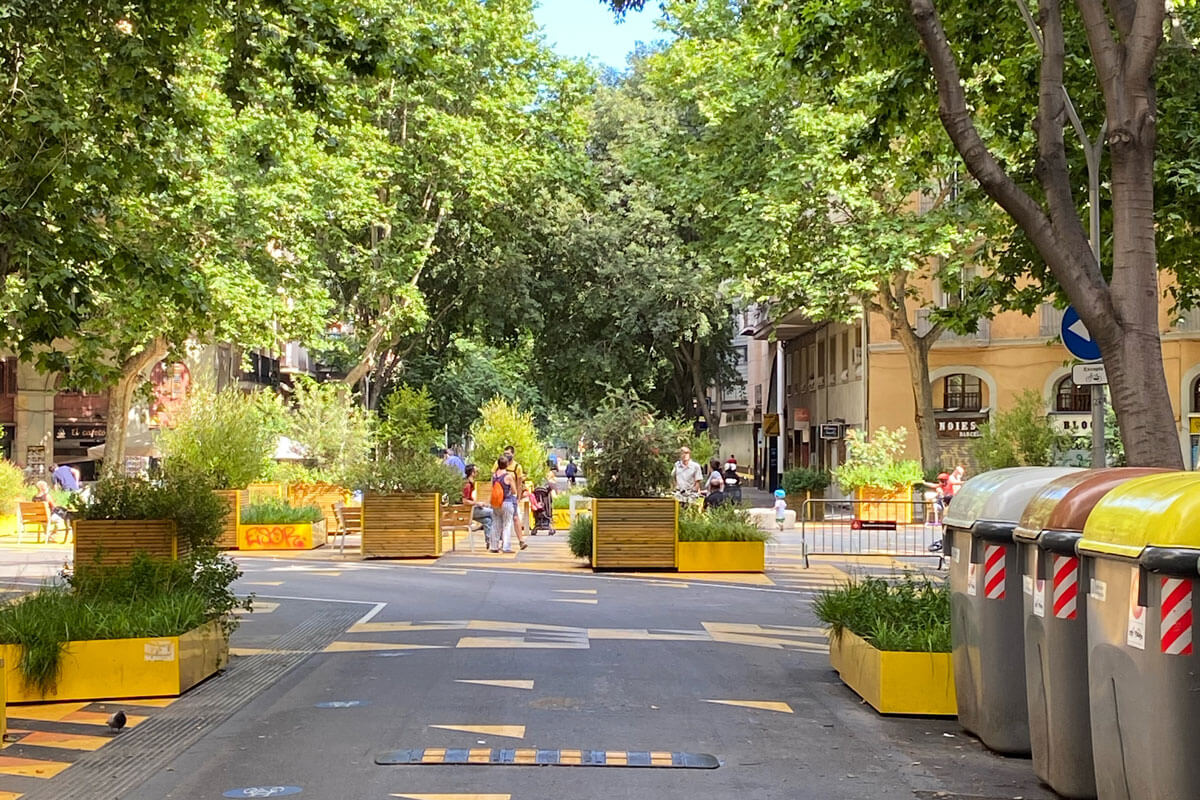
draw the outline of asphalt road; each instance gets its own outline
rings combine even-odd
[[[234,635],[235,656],[229,669],[170,706],[171,723],[133,728],[62,775],[76,780],[67,797],[206,799],[230,796],[328,799],[401,797],[476,800],[667,798],[1049,798],[1032,777],[1029,761],[992,756],[949,721],[880,718],[840,684],[829,666],[823,636],[809,611],[809,593],[776,588],[496,569],[451,569],[403,564],[245,559],[239,590],[258,594],[258,608]],[[397,751],[417,751],[419,759],[438,762],[466,749],[471,759],[490,759],[492,747],[503,760],[595,761],[602,750],[608,763],[649,758],[662,765],[681,754],[712,755],[720,765],[715,769],[603,766],[379,765],[375,759]],[[124,771],[124,789],[112,789]]]

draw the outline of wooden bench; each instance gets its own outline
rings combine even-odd
[[[35,538],[35,543],[40,543],[42,533],[46,534],[48,544],[55,529],[61,529],[64,533],[64,544],[70,538],[71,528],[68,522],[53,515],[48,502],[23,501],[18,503],[17,525],[18,539],[18,544],[22,543],[25,533],[32,532]]]
[[[337,521],[337,525],[332,534],[327,533],[327,541],[329,535],[341,535],[341,540],[338,553],[344,553],[346,534],[362,535],[362,506],[348,506],[340,501],[332,503],[334,515]]]
[[[451,546],[452,551],[456,550],[457,532],[463,530],[467,531],[469,550],[474,553],[473,530],[482,529],[482,525],[472,519],[473,505],[469,503],[461,503],[453,505],[443,506],[440,524],[442,533],[449,531],[452,539]]]

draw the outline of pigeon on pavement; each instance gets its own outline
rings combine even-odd
[[[111,733],[119,733],[125,727],[127,720],[124,710],[119,710],[108,717],[107,724]]]

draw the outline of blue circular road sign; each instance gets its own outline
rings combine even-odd
[[[1098,343],[1094,340],[1075,309],[1070,306],[1065,310],[1062,320],[1060,333],[1064,345],[1072,355],[1083,361],[1095,361],[1100,360],[1102,356]]]

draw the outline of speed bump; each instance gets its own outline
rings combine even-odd
[[[716,769],[721,765],[714,755],[668,751],[647,751],[519,748],[447,748],[437,747],[397,750],[383,753],[374,758],[377,765],[429,765],[558,766],[693,769]]]

